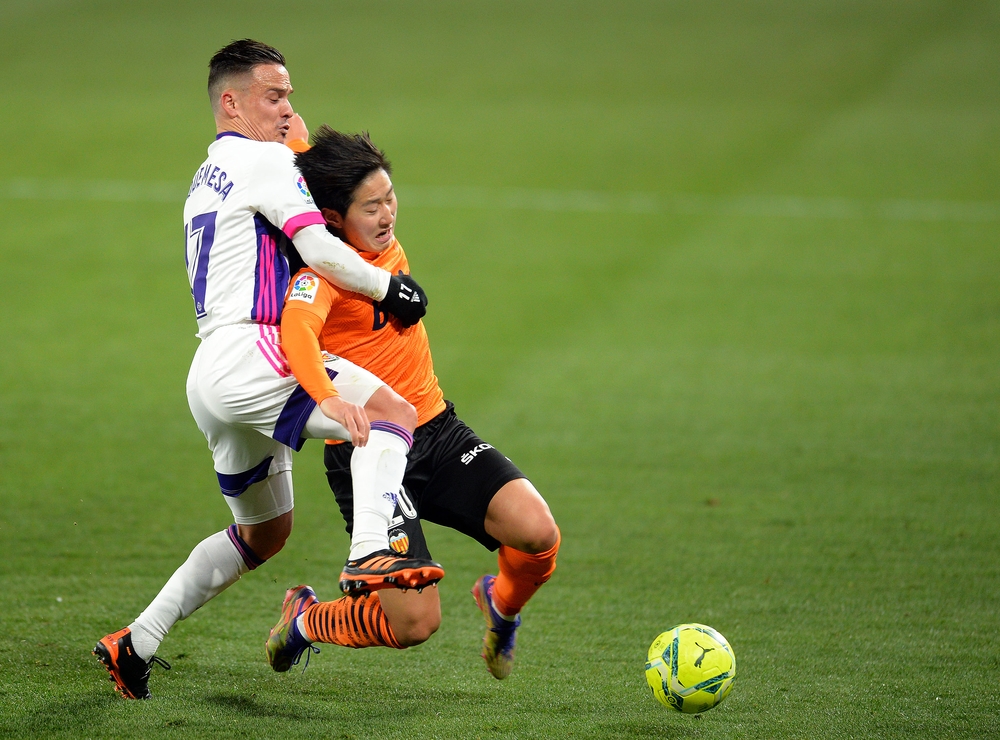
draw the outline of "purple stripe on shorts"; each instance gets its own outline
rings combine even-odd
[[[396,435],[402,439],[407,443],[408,447],[412,448],[414,440],[413,435],[404,427],[388,421],[375,421],[370,424],[372,430],[381,431]]]
[[[259,557],[241,537],[238,532],[238,525],[232,523],[227,531],[228,536],[249,569],[253,570],[264,564],[265,560]]]
[[[309,417],[317,404],[301,386],[297,385],[286,402],[280,413],[271,437],[296,451],[300,451],[305,441],[302,435]],[[336,371],[326,368],[327,373],[331,380],[338,376]]]
[[[217,473],[221,491],[226,496],[235,497],[240,495],[252,485],[266,478],[273,456],[269,456],[254,468],[237,474],[229,474]]]

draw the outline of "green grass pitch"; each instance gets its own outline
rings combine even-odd
[[[1000,9],[990,1],[425,2],[150,3],[4,0],[0,5],[5,153],[0,158],[0,290],[4,322],[0,377],[0,737],[627,738],[985,738],[1000,735],[1000,82]],[[524,468],[549,501],[565,536],[555,577],[525,609],[515,673],[502,684],[488,676],[477,653],[483,625],[467,589],[495,558],[453,532],[429,526],[431,550],[449,571],[441,585],[444,625],[427,644],[407,651],[323,649],[304,673],[272,674],[262,648],[286,587],[305,581],[331,599],[348,542],[313,442],[296,458],[296,529],[285,551],[174,629],[160,650],[174,670],[153,672],[153,702],[122,702],[89,652],[97,638],[132,621],[197,541],[228,524],[205,444],[186,409],[184,379],[197,339],[183,263],[181,209],[186,186],[214,133],[204,88],[207,60],[219,46],[248,35],[283,49],[306,122],[369,132],[394,161],[401,206],[398,233],[431,300],[427,322],[440,380],[463,418]],[[730,698],[700,719],[667,712],[643,683],[644,652],[657,633],[686,620],[713,625],[733,643],[739,674]]]

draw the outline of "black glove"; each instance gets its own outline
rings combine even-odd
[[[398,318],[404,327],[409,327],[415,325],[426,314],[427,298],[423,290],[410,275],[391,275],[389,288],[386,295],[380,303],[382,309]]]

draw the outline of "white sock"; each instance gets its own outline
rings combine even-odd
[[[366,447],[355,448],[351,460],[354,506],[352,542],[349,559],[356,560],[378,550],[389,549],[388,527],[395,510],[397,494],[401,486],[410,445],[398,433],[372,428]]]
[[[187,559],[174,573],[149,605],[131,625],[133,646],[139,657],[149,661],[170,628],[178,621],[185,618],[220,593],[250,570],[226,530],[212,535],[196,545]]]
[[[139,657],[147,661],[155,654],[161,641],[138,622],[133,622],[129,627],[131,631],[132,645],[134,650]]]

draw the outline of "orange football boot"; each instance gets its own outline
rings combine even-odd
[[[169,670],[170,666],[166,661],[154,655],[147,661],[139,657],[132,648],[131,632],[128,627],[106,636],[99,641],[92,652],[105,667],[110,675],[110,679],[116,683],[116,691],[127,699],[151,699],[148,683],[152,665],[155,663]]]
[[[342,591],[348,595],[358,595],[388,588],[408,589],[413,588],[421,590],[440,581],[445,575],[443,568],[436,562],[421,558],[405,558],[390,549],[376,551],[361,559],[347,562],[342,572],[339,584]]]

